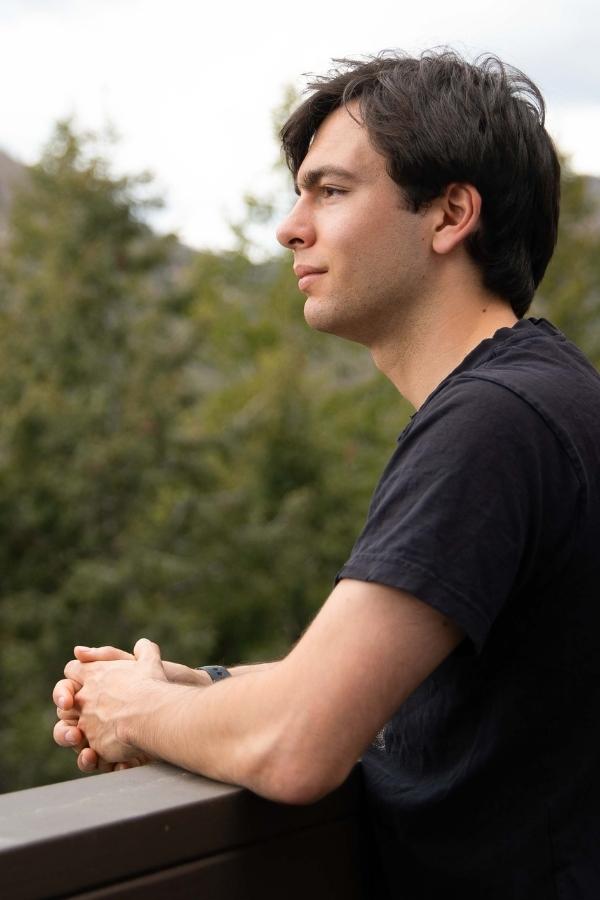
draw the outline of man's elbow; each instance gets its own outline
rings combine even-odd
[[[309,805],[315,803],[340,786],[349,774],[350,769],[333,769],[319,764],[318,760],[301,758],[299,754],[292,754],[287,758],[281,758],[272,762],[268,770],[264,772],[257,792],[273,801],[293,805]]]

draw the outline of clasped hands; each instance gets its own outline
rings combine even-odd
[[[132,654],[114,647],[89,648],[82,646],[74,647],[75,658],[65,666],[65,678],[57,682],[52,695],[57,708],[58,721],[54,728],[54,739],[60,746],[72,748],[77,754],[77,766],[84,772],[105,772],[146,764],[152,757],[136,743],[136,735],[132,723],[144,717],[144,710],[152,709],[163,685],[170,682],[198,686],[209,686],[212,682],[208,673],[179,664],[161,660],[159,646],[146,639],[139,639]]]

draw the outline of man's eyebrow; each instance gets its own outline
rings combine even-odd
[[[324,177],[338,177],[343,178],[348,181],[354,181],[358,180],[356,175],[348,170],[338,166],[332,165],[323,165],[323,166],[306,171],[303,175],[300,181],[300,186],[306,190],[310,190],[316,186]],[[294,180],[294,189],[297,195],[300,193],[298,181]]]

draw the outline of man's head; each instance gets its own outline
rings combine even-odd
[[[383,157],[386,171],[403,192],[408,209],[415,213],[425,209],[453,183],[472,185],[482,200],[478,226],[465,233],[464,246],[479,270],[484,289],[510,303],[518,318],[526,313],[556,244],[559,205],[560,166],[553,144],[544,128],[544,101],[538,89],[526,76],[492,56],[470,64],[451,51],[430,51],[417,58],[387,52],[365,62],[338,59],[339,69],[311,83],[312,93],[286,121],[280,134],[289,167],[295,178],[325,120],[342,106],[366,127],[371,146]]]

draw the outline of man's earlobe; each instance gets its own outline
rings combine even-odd
[[[476,188],[472,184],[453,183],[447,186],[443,195],[438,201],[441,214],[441,219],[436,227],[432,242],[433,250],[440,254],[447,254],[465,240],[467,236],[475,231],[479,224],[481,209],[481,196]]]

